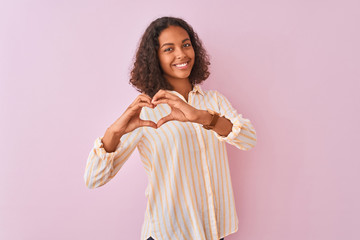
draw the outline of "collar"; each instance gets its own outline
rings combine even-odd
[[[192,92],[197,93],[197,92],[201,94],[202,95],[204,95],[204,93],[202,89],[199,84],[195,84],[193,88],[190,92]],[[179,95],[183,96],[181,94],[174,90],[167,90],[167,91],[175,93],[178,95]]]
[[[199,93],[204,96],[204,93],[201,87],[199,86],[201,85],[195,84],[192,90],[192,91],[189,92]],[[185,101],[186,101],[184,97],[181,94],[174,90],[166,90],[173,93]]]
[[[202,95],[204,95],[204,93],[202,89],[199,84],[195,84],[192,91],[194,92],[198,92]]]

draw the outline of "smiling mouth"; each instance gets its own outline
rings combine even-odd
[[[175,64],[173,65],[179,69],[186,69],[188,66],[190,61],[185,62],[180,64]]]

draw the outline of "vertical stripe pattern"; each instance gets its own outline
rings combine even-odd
[[[164,124],[159,128],[141,127],[122,136],[119,144],[114,152],[109,153],[103,148],[102,137],[96,139],[88,157],[85,169],[84,180],[87,187],[92,189],[102,186],[111,180],[118,172],[127,160],[136,147],[137,148],[149,182],[145,192],[147,203],[140,239],[144,240],[152,236],[155,240],[174,239],[202,239],[217,240],[237,231],[238,223],[225,143],[233,145],[239,149],[247,151],[256,146],[256,132],[249,119],[243,118],[232,106],[225,96],[215,90],[204,91],[199,85],[195,85],[193,89],[189,94],[187,103],[198,109],[205,110],[210,109],[220,113],[220,116],[229,119],[233,125],[230,133],[226,136],[221,136],[214,131],[204,129],[200,124],[188,122],[171,121]],[[139,118],[156,122],[171,112],[171,108],[166,104],[160,104],[154,109],[143,107]],[[169,91],[185,101],[184,97],[176,91]]]

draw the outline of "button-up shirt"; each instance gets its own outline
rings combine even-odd
[[[141,232],[141,239],[146,239],[151,236],[157,240],[174,239],[184,240],[195,239],[217,240],[237,231],[238,227],[238,219],[236,211],[225,142],[231,144],[242,150],[248,150],[256,145],[256,132],[250,121],[237,112],[223,94],[215,90],[204,91],[197,83],[189,93],[187,102],[181,94],[175,91],[168,91],[176,95],[195,108],[203,110],[210,109],[219,113],[221,117],[229,119],[233,125],[230,133],[226,136],[221,136],[214,131],[204,129],[201,124],[190,122],[171,121],[167,122],[157,129],[150,127],[140,127],[122,136],[115,151],[109,153],[103,148],[102,137],[97,138],[87,160],[84,178],[87,187],[92,188],[100,187],[110,181],[120,170],[136,147],[140,154],[140,159],[148,177],[148,185],[145,191],[147,199],[147,205]],[[157,121],[171,112],[171,108],[166,104],[159,104],[155,109],[143,107],[140,113],[140,118],[146,120]]]

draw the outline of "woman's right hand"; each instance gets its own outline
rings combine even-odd
[[[139,127],[146,126],[150,127],[157,128],[157,125],[153,121],[140,119],[140,114],[142,107],[146,107],[153,108],[157,105],[152,104],[150,96],[146,95],[147,94],[143,93],[139,95],[138,95],[136,99],[132,102],[123,114],[112,124],[110,128],[116,133],[121,136],[125,134],[130,132]]]

